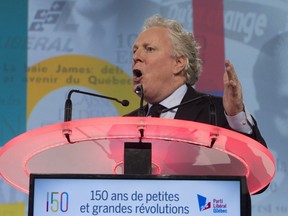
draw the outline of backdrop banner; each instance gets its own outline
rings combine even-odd
[[[288,151],[288,122],[288,75],[287,71],[288,65],[287,57],[288,51],[288,0],[217,0],[213,1],[205,0],[144,0],[140,1],[130,0],[35,0],[23,1],[11,0],[0,4],[0,78],[2,94],[0,96],[1,119],[0,124],[0,145],[2,146],[15,136],[28,130],[51,124],[62,122],[64,118],[64,104],[70,89],[77,89],[131,101],[127,108],[111,101],[85,95],[73,94],[73,119],[78,119],[111,116],[120,116],[138,107],[141,100],[133,92],[131,79],[132,47],[145,19],[149,16],[156,14],[180,21],[184,27],[193,32],[201,45],[204,62],[204,69],[201,81],[196,85],[196,89],[218,95],[222,94],[223,88],[222,78],[224,71],[224,59],[231,60],[242,83],[246,109],[257,119],[258,125],[276,161],[276,175],[269,187],[263,194],[252,196],[252,215],[257,216],[283,216],[288,214],[288,203],[286,197],[288,193],[287,155]],[[0,179],[0,203],[27,202],[27,196],[8,185],[4,179]]]

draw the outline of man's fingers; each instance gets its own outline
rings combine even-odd
[[[228,85],[235,87],[239,84],[239,81],[233,65],[229,60],[226,60],[225,63],[226,71],[224,75],[224,83],[226,83]]]

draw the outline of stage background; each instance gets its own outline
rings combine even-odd
[[[110,101],[82,95],[73,95],[73,119],[122,115],[139,106],[139,99],[133,94],[131,86],[131,48],[145,18],[157,13],[166,17],[179,20],[186,28],[194,32],[202,47],[202,53],[205,63],[202,79],[195,88],[220,95],[223,89],[222,80],[224,59],[230,59],[234,65],[243,86],[245,104],[250,113],[255,117],[271,151],[274,155],[277,167],[275,178],[265,193],[252,197],[253,216],[283,216],[288,214],[287,187],[288,107],[287,103],[288,89],[287,57],[288,51],[288,0],[282,0],[175,0],[70,0],[33,0],[25,1],[11,0],[0,3],[0,87],[1,91],[0,102],[0,147],[20,133],[49,124],[62,122],[64,117],[63,108],[68,91],[75,88],[92,92],[129,100],[131,105],[127,109]],[[0,177],[0,213],[11,215],[26,215],[28,196],[12,188]]]

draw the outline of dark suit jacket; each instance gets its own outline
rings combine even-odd
[[[229,125],[225,116],[222,97],[212,96],[210,97],[203,97],[199,99],[178,108],[177,113],[176,111],[175,119],[179,119],[192,121],[210,124],[210,107],[211,103],[215,105],[216,115],[216,125],[228,129],[233,130]],[[188,89],[181,102],[182,103],[197,98],[197,97],[205,95],[204,93],[198,92],[193,88],[189,85],[187,85]],[[266,147],[266,144],[258,129],[256,121],[253,119],[255,124],[254,125],[252,134],[244,134],[251,138],[256,140],[261,143]],[[126,115],[124,116],[138,116],[139,108]],[[144,108],[146,114],[148,110],[148,104]]]

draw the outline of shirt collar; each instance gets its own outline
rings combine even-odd
[[[167,108],[169,108],[177,105],[180,104],[187,90],[187,86],[188,85],[184,84],[178,88],[169,96],[159,103],[162,105],[166,107]],[[152,105],[152,104],[147,104],[149,105],[149,109]]]

